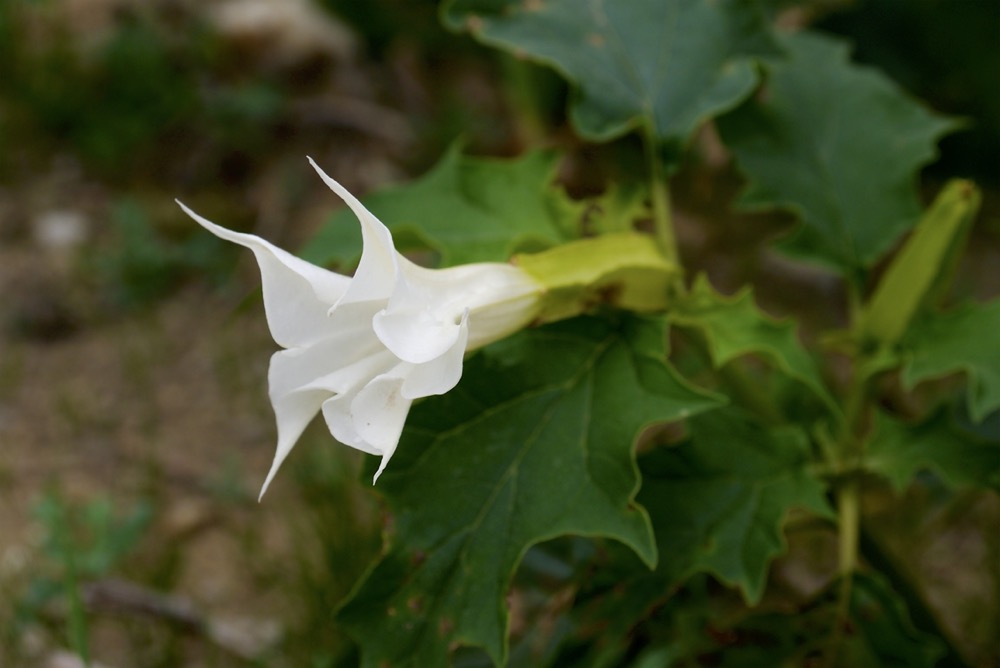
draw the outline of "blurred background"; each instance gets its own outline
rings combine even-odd
[[[266,393],[266,368],[274,346],[265,326],[253,258],[203,232],[178,210],[174,197],[227,227],[254,232],[287,249],[301,248],[340,204],[305,163],[307,154],[357,195],[423,174],[456,139],[475,154],[509,156],[540,145],[568,151],[560,180],[575,195],[596,192],[616,173],[642,170],[641,147],[631,138],[598,148],[580,143],[565,121],[566,88],[558,76],[445,31],[430,0],[0,0],[0,666],[80,666],[66,650],[85,641],[96,663],[106,666],[354,665],[353,646],[329,620],[378,548],[382,523],[377,499],[358,477],[359,454],[335,444],[320,424],[309,430],[260,505],[255,498],[274,451],[273,417]],[[968,292],[984,297],[1000,294],[1000,49],[1000,5],[994,0],[768,0],[769,9],[783,25],[810,24],[852,39],[857,60],[877,66],[938,111],[967,118],[968,130],[943,140],[940,159],[922,175],[929,194],[949,176],[972,177],[985,189],[985,206],[965,279]],[[675,183],[685,260],[729,290],[753,278],[768,306],[828,325],[837,317],[824,308],[839,296],[827,277],[752,259],[763,238],[789,224],[783,217],[736,216],[727,207],[740,185],[723,148],[706,130]],[[900,550],[916,551],[947,611],[947,622],[973,656],[1000,657],[986,640],[990,624],[1000,624],[997,546],[962,530],[1000,516],[996,496],[938,500],[918,490],[907,515],[894,514]],[[794,295],[780,289],[791,272],[804,288]],[[949,565],[953,550],[964,549],[962,570]]]

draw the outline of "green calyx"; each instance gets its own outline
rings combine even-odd
[[[603,304],[630,311],[647,312],[663,310],[672,302],[673,287],[680,276],[680,268],[662,255],[654,239],[646,235],[630,232],[610,234],[574,241],[536,254],[518,254],[511,261],[545,288],[537,322],[544,323],[579,315]]]

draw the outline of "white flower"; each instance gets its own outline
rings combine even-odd
[[[214,224],[178,202],[187,214],[213,234],[253,250],[261,271],[266,314],[272,337],[285,349],[272,355],[269,372],[269,392],[276,416],[278,439],[276,454],[261,491],[261,497],[308,423],[321,410],[332,436],[344,444],[381,457],[376,481],[394,453],[413,399],[446,393],[461,379],[464,353],[504,337],[526,326],[537,316],[543,287],[523,271],[509,264],[483,263],[432,270],[415,265],[396,251],[389,230],[342,186],[309,161],[330,188],[345,200],[361,222],[364,246],[361,260],[353,278],[328,271],[298,258],[256,236],[234,232]]]

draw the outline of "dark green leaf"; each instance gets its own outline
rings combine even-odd
[[[737,357],[749,354],[762,355],[784,373],[807,386],[817,397],[836,410],[836,403],[827,390],[813,359],[798,339],[795,322],[776,320],[758,309],[753,299],[752,290],[748,287],[730,298],[716,292],[702,274],[696,280],[691,290],[669,315],[671,322],[679,326],[698,330],[704,335],[714,366],[721,367]]]
[[[750,421],[734,409],[723,409],[689,420],[690,441],[677,446],[658,449],[641,461],[643,485],[639,498],[652,519],[660,554],[658,572],[669,587],[693,572],[709,572],[731,585],[738,586],[751,604],[761,600],[769,564],[785,548],[781,524],[791,508],[802,508],[827,516],[830,511],[824,496],[824,484],[809,471],[811,456],[808,438],[797,428],[766,429]]]
[[[626,319],[617,325],[596,319],[581,319],[526,332],[487,348],[468,361],[461,383],[445,396],[426,401],[412,410],[398,452],[378,484],[393,511],[394,529],[383,556],[341,611],[340,619],[362,645],[364,665],[440,666],[455,646],[480,646],[498,663],[505,661],[508,617],[504,599],[514,570],[530,545],[565,534],[611,537],[631,547],[649,567],[656,563],[656,549],[647,514],[633,499],[640,483],[633,450],[639,429],[652,422],[681,418],[715,406],[718,400],[693,390],[664,363],[663,327],[651,321]]]
[[[539,250],[574,237],[583,211],[583,205],[572,202],[561,188],[552,185],[559,156],[548,152],[529,153],[515,160],[484,159],[465,156],[454,146],[428,174],[413,183],[377,192],[363,199],[365,206],[392,231],[400,248],[411,237],[418,239],[417,245],[438,253],[443,266],[485,261],[507,261],[515,252]],[[337,212],[301,254],[305,259],[320,265],[350,265],[361,255],[361,237],[357,221],[347,207]]]
[[[903,601],[891,588],[884,578],[876,574],[855,573],[852,585],[851,613],[859,632],[850,639],[842,656],[842,666],[879,666],[905,668],[933,668],[944,652],[943,643],[935,637],[922,632],[915,628]]]
[[[804,224],[786,247],[789,251],[855,275],[886,252],[902,232],[913,226],[921,213],[916,191],[915,172],[934,157],[936,139],[957,127],[953,121],[936,116],[911,99],[879,72],[850,63],[847,44],[817,34],[799,33],[782,38],[791,58],[769,63],[770,79],[761,96],[718,121],[723,138],[751,182],[741,200],[744,207],[783,207],[796,213]]]
[[[555,68],[578,87],[570,115],[581,134],[590,139],[607,140],[646,124],[660,141],[684,142],[701,122],[736,105],[751,92],[759,80],[753,61],[760,56],[778,53],[765,19],[754,2],[746,0],[588,0],[447,0],[443,6],[444,21],[453,29],[467,28],[477,39]]]
[[[1000,332],[1000,299],[986,304],[967,304],[952,311],[938,315],[928,315],[913,326],[902,344],[904,351],[903,383],[910,388],[924,380],[964,371],[968,381],[967,399],[970,413],[974,420],[981,421],[990,413],[1000,407],[1000,344],[997,337]]]
[[[869,469],[886,476],[897,491],[903,491],[920,470],[931,469],[952,487],[976,485],[1000,490],[1000,442],[986,440],[959,429],[944,412],[918,426],[909,426],[882,413],[878,413],[875,432],[867,448],[866,464]]]

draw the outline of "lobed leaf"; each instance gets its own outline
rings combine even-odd
[[[968,380],[967,400],[970,414],[974,420],[981,421],[990,413],[1000,408],[1000,348],[996,336],[1000,329],[1000,299],[984,304],[970,303],[946,313],[928,315],[914,324],[902,342],[904,361],[902,379],[905,386],[911,388],[921,381],[959,372],[965,373]]]
[[[939,638],[917,629],[914,624],[903,600],[891,587],[886,578],[876,572],[870,573],[857,572],[853,576],[850,605],[851,615],[858,631],[847,639],[842,665],[857,666],[904,666],[915,668],[932,668],[939,665],[947,650]]]
[[[886,477],[898,493],[903,491],[919,471],[930,469],[951,487],[981,486],[1000,491],[1000,442],[985,439],[958,429],[943,411],[921,425],[908,425],[883,413],[877,414],[875,431],[867,447],[865,462],[867,468]]]
[[[839,412],[836,402],[827,390],[816,363],[798,339],[795,322],[776,320],[759,309],[754,302],[751,288],[747,287],[730,298],[716,292],[705,275],[699,275],[688,293],[669,315],[671,323],[686,328],[698,330],[704,335],[714,365],[718,368],[738,357],[749,354],[758,354],[767,359],[786,375],[802,383],[832,410]]]
[[[891,80],[874,70],[850,63],[847,45],[832,38],[804,32],[781,38],[789,58],[768,62],[769,83],[759,97],[719,120],[719,130],[750,182],[740,201],[745,208],[786,208],[797,214],[804,224],[783,248],[794,254],[832,266],[854,277],[873,264],[920,217],[915,172],[934,157],[936,140],[957,127],[955,121],[936,116],[901,91]]]
[[[553,67],[577,87],[570,113],[573,123],[585,138],[606,141],[645,125],[659,141],[683,143],[703,121],[735,106],[756,87],[759,77],[754,65],[757,58],[779,53],[764,16],[754,1],[742,0],[500,0],[447,0],[443,5],[442,18],[451,29],[468,29],[478,40]]]
[[[678,419],[717,406],[720,400],[687,386],[664,361],[664,327],[652,321],[627,318],[617,323],[585,318],[525,332],[487,348],[468,361],[461,383],[445,396],[425,401],[411,412],[400,448],[378,484],[393,512],[394,528],[382,557],[342,609],[339,618],[362,645],[363,665],[442,666],[455,646],[482,646],[496,664],[506,661],[508,615],[504,600],[514,571],[529,546],[566,534],[612,537],[630,547],[650,567],[656,564],[657,552],[646,511],[633,500],[640,484],[633,451],[639,430],[653,422]]]
[[[419,180],[371,194],[363,199],[365,206],[390,229],[402,246],[408,237],[417,237],[420,246],[439,253],[442,266],[488,261],[507,261],[515,252],[538,250],[576,237],[576,229],[583,214],[583,205],[573,202],[562,189],[552,184],[559,156],[551,152],[532,152],[513,160],[479,158],[462,155],[459,146],[454,146],[432,170]],[[301,253],[303,258],[318,265],[351,265],[361,256],[361,237],[357,222],[348,208],[338,210]]]
[[[658,573],[669,587],[693,572],[708,572],[741,589],[748,602],[756,604],[763,594],[769,561],[785,549],[781,526],[791,508],[801,508],[829,517],[831,512],[824,495],[826,485],[809,471],[812,456],[807,435],[798,428],[763,428],[735,409],[723,409],[689,420],[690,441],[675,447],[661,448],[642,460],[643,484],[639,499],[650,513],[660,554]]]

